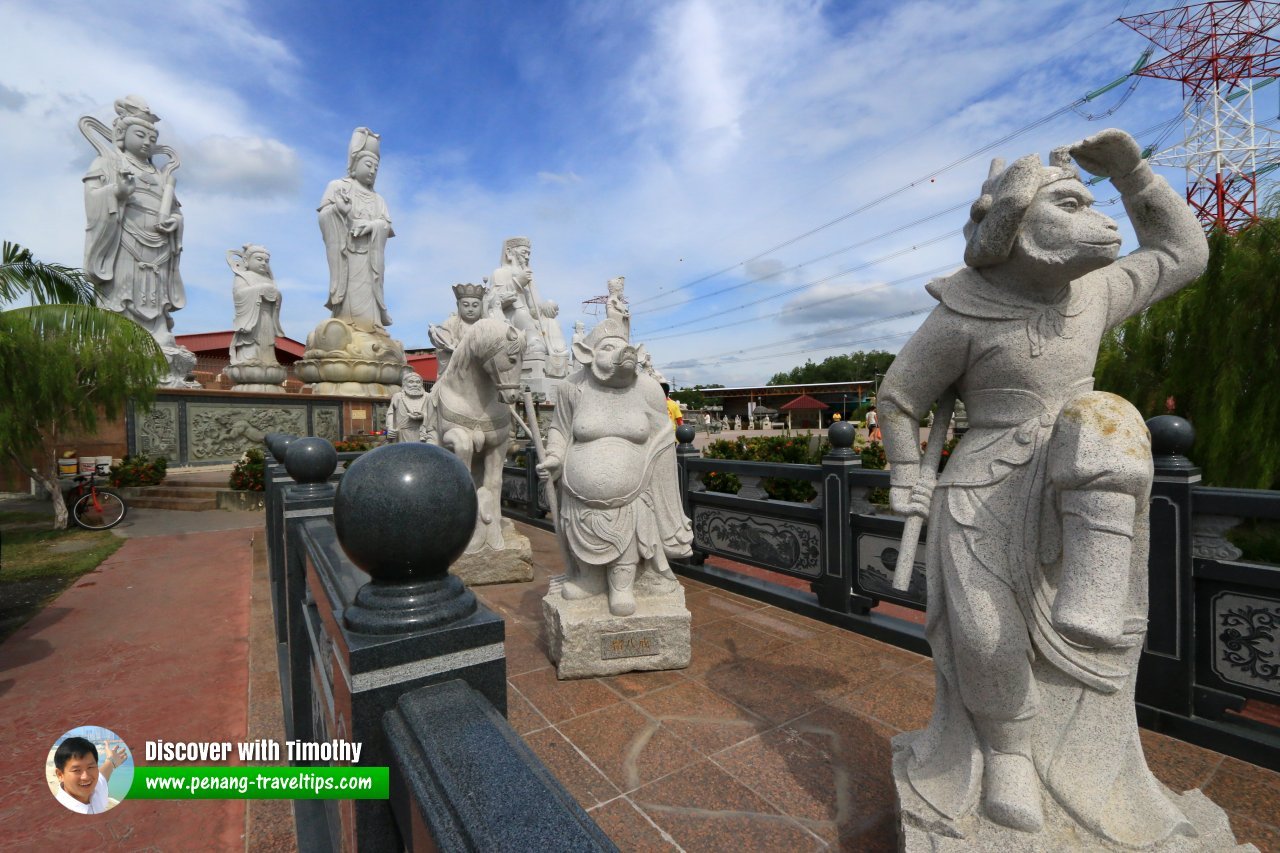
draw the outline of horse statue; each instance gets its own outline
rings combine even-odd
[[[478,508],[476,526],[465,553],[473,553],[485,547],[501,551],[504,547],[501,519],[502,469],[511,432],[511,405],[519,399],[525,335],[502,320],[483,318],[475,322],[465,334],[450,358],[449,367],[430,393],[426,440],[453,452],[470,470],[477,489]]]

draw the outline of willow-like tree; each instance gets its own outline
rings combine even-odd
[[[1218,231],[1210,235],[1210,259],[1205,273],[1193,285],[1122,324],[1104,340],[1095,373],[1096,387],[1129,398],[1146,417],[1166,413],[1166,399],[1173,398],[1174,412],[1192,422],[1197,434],[1190,456],[1203,469],[1205,481],[1220,486],[1271,489],[1280,488],[1280,218],[1272,216],[1233,236]]]
[[[57,445],[67,433],[93,433],[101,418],[116,419],[131,400],[144,409],[154,400],[156,385],[168,369],[156,341],[141,327],[123,317],[93,306],[94,290],[78,269],[37,261],[28,250],[6,241],[0,266],[0,306],[27,299],[30,305],[0,311],[0,449],[49,492],[54,508],[54,529],[66,529],[69,514],[57,476]]]

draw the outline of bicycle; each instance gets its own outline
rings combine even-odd
[[[75,486],[68,492],[66,499],[71,520],[80,527],[91,530],[106,530],[116,526],[124,519],[127,513],[127,505],[122,496],[113,490],[96,486],[97,473],[93,472],[86,475],[80,475],[74,478]]]

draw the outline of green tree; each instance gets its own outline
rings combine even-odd
[[[883,375],[896,357],[892,354],[878,349],[831,356],[816,364],[811,360],[791,370],[777,373],[768,381],[768,385],[804,384],[824,382],[844,382],[874,380],[876,373]]]
[[[70,432],[93,432],[100,418],[118,418],[130,400],[145,409],[154,398],[156,385],[166,372],[165,359],[158,345],[144,329],[123,317],[93,306],[93,288],[78,269],[38,262],[27,249],[5,241],[0,266],[0,304],[7,305],[28,296],[31,305],[0,311],[0,449],[50,493],[54,508],[54,529],[66,529],[69,515],[56,473],[58,439]]]
[[[710,384],[708,385],[696,385],[691,388],[670,391],[670,397],[685,405],[692,410],[700,410],[710,406],[722,405],[722,398],[707,395],[705,391],[725,387],[721,384]]]
[[[1210,259],[1205,273],[1189,287],[1125,322],[1104,339],[1095,372],[1096,387],[1129,398],[1145,417],[1166,413],[1166,399],[1173,397],[1175,413],[1190,420],[1197,433],[1191,456],[1204,472],[1205,481],[1220,486],[1272,489],[1280,488],[1280,324],[1280,220],[1273,215],[1248,230],[1233,235],[1217,232],[1210,235]]]

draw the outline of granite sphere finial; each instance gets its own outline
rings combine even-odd
[[[686,424],[682,424],[676,428],[675,433],[678,444],[683,445],[692,444],[696,434],[696,430],[692,425]]]
[[[841,420],[831,424],[828,429],[828,437],[833,451],[850,450],[853,445],[856,434],[856,428],[852,422]]]
[[[1173,415],[1160,415],[1147,420],[1146,424],[1151,434],[1153,457],[1162,457],[1185,456],[1194,444],[1195,430],[1189,421]]]
[[[325,483],[336,469],[338,461],[337,453],[333,445],[325,439],[317,437],[298,438],[287,445],[284,462],[286,470],[297,484],[316,484]]]
[[[274,434],[274,442],[269,442],[268,446],[276,462],[283,464],[286,457],[287,449],[291,442],[295,440],[296,436],[280,433]]]
[[[450,565],[464,550],[474,529],[477,510],[476,490],[469,471],[456,456],[437,446],[421,443],[398,443],[373,449],[350,464],[339,483],[334,504],[334,522],[337,538],[352,562],[380,582],[422,581],[446,576]]]

